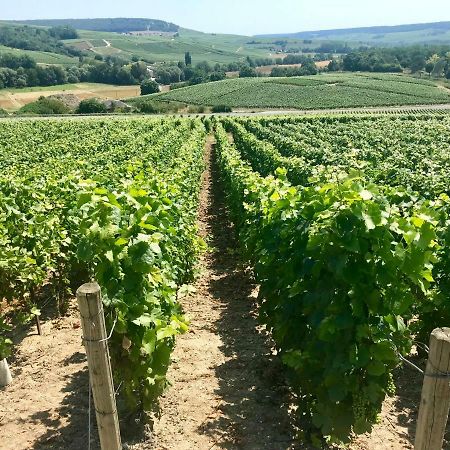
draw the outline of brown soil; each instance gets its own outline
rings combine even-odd
[[[310,448],[296,441],[292,413],[292,397],[284,382],[284,374],[278,358],[273,355],[271,340],[257,321],[257,288],[239,257],[233,229],[224,206],[224,194],[212,156],[213,146],[209,140],[206,155],[207,170],[204,175],[199,216],[200,234],[209,241],[210,251],[204,254],[200,263],[201,274],[195,284],[196,291],[181,301],[191,320],[190,332],[179,338],[169,373],[172,385],[161,399],[161,418],[155,422],[153,435],[147,432],[147,438],[124,427],[126,448],[130,450],[211,450],[215,449],[276,450]],[[65,318],[43,317],[43,336],[37,335],[35,326],[18,330],[15,336],[15,355],[9,360],[13,375],[13,383],[0,392],[0,449],[5,450],[80,450],[88,447],[88,374],[75,302]],[[396,373],[397,395],[385,402],[381,420],[371,434],[357,437],[348,450],[399,450],[412,449],[422,381],[422,376],[409,367],[402,367]],[[98,450],[97,432],[92,424],[92,450]],[[423,361],[415,359],[416,364],[423,365]]]
[[[15,337],[15,355],[9,360],[13,377],[13,383],[0,392],[0,447],[4,450],[57,449],[77,450],[87,448],[88,436],[88,376],[85,353],[81,343],[80,325],[74,303],[72,304],[71,315],[63,319],[47,319],[42,322],[43,336],[37,336],[36,327],[19,330]],[[97,432],[93,430],[92,436],[95,445]]]
[[[163,415],[155,427],[158,449],[175,450],[226,448],[231,449],[291,449],[292,439],[288,410],[289,400],[288,392],[283,383],[278,360],[272,356],[271,343],[266,334],[258,325],[256,314],[256,300],[257,290],[237,255],[233,229],[230,224],[223,202],[223,192],[219,184],[217,170],[211,159],[211,142],[205,158],[208,169],[204,175],[199,218],[200,234],[207,239],[211,250],[204,255],[201,262],[202,273],[195,286],[197,292],[183,300],[183,304],[191,319],[190,332],[178,340],[174,356],[175,362],[168,373],[173,384],[161,401]]]

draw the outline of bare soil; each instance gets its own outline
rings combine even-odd
[[[191,320],[190,331],[179,338],[169,373],[172,385],[161,399],[161,417],[155,421],[153,433],[147,428],[144,433],[123,426],[124,448],[131,450],[206,450],[229,449],[260,450],[311,449],[295,439],[297,425],[294,421],[293,397],[285,383],[285,374],[277,356],[273,354],[271,339],[257,321],[257,287],[239,256],[235,235],[224,205],[224,194],[213,159],[213,143],[208,141],[206,156],[207,169],[204,174],[199,215],[199,230],[211,248],[200,260],[201,274],[195,284],[195,292],[181,300]],[[14,383],[0,391],[0,449],[5,450],[79,450],[88,448],[89,430],[88,414],[89,404],[87,367],[76,306],[73,301],[68,315],[62,319],[47,314],[42,318],[44,336],[38,336],[35,325],[17,330],[15,337],[15,354],[9,359]],[[423,376],[409,367],[402,367],[396,372],[397,396],[386,400],[380,422],[370,435],[360,436],[349,446],[348,450],[412,450]],[[92,423],[91,450],[98,450],[97,431]],[[415,364],[423,365],[423,361],[415,357]],[[448,432],[445,450],[450,449]]]
[[[35,326],[19,330],[15,337],[15,353],[13,358],[9,359],[13,377],[13,383],[0,392],[0,447],[4,450],[55,449],[77,450],[87,448],[88,436],[88,374],[85,353],[81,343],[80,324],[74,302],[69,316],[62,319],[46,317],[42,322],[43,336],[38,336]],[[93,443],[96,443],[96,433],[93,429]]]
[[[183,304],[191,319],[190,332],[178,340],[174,356],[175,362],[168,373],[173,385],[163,398],[161,404],[163,413],[160,421],[156,423],[157,448],[182,450],[223,448],[232,449],[290,449],[293,441],[288,410],[290,401],[288,390],[284,384],[279,361],[272,356],[271,343],[267,335],[258,324],[256,310],[257,289],[236,253],[237,244],[224,205],[224,195],[218,180],[217,168],[211,162],[211,148],[209,144],[205,161],[211,169],[205,172],[201,197],[199,227],[201,235],[207,239],[211,250],[204,255],[201,262],[202,274],[195,285],[196,293],[184,299]]]

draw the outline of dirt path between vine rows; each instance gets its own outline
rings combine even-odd
[[[237,245],[233,236],[233,230],[224,207],[224,194],[221,188],[217,171],[212,159],[212,142],[208,139],[206,155],[207,169],[204,174],[199,213],[199,227],[201,235],[206,239],[211,250],[203,255],[201,262],[201,275],[195,285],[196,292],[183,299],[183,306],[191,320],[190,332],[178,339],[173,362],[168,375],[173,384],[161,400],[162,418],[155,424],[156,446],[159,450],[265,449],[278,450],[292,448],[291,426],[288,411],[288,390],[283,384],[279,362],[272,355],[271,344],[263,330],[259,327],[256,315],[256,289],[236,252]]]

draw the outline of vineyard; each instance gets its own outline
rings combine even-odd
[[[270,334],[274,349],[282,362],[302,433],[296,436],[319,447],[350,441],[355,435],[372,431],[386,397],[395,394],[394,370],[422,343],[427,343],[432,329],[450,325],[449,287],[450,201],[448,183],[450,172],[450,114],[430,114],[245,117],[196,118],[51,120],[18,122],[9,120],[0,124],[0,284],[2,314],[0,320],[0,360],[15,352],[10,338],[15,328],[39,315],[43,299],[50,297],[63,316],[75,289],[88,280],[96,280],[101,286],[108,331],[112,330],[109,345],[115,382],[121,386],[120,398],[134,417],[144,411],[158,412],[158,399],[168,386],[167,375],[177,337],[181,340],[190,327],[180,300],[193,291],[198,262],[207,249],[197,226],[205,161],[205,142],[215,141],[212,156],[221,188],[220,195],[233,222],[240,253],[250,267],[258,287],[259,321]],[[392,85],[404,84],[406,93],[413,81],[397,81],[393,75]],[[428,82],[419,83],[418,93],[430,86]],[[200,298],[200,309],[212,308]]]
[[[190,104],[214,106],[221,105],[237,108],[319,109],[336,108],[365,107],[448,103],[450,98],[449,92],[438,87],[431,81],[404,76],[377,74],[329,74],[312,76],[285,78],[265,78],[233,79],[187,87],[150,97],[155,100],[181,102]]]
[[[109,329],[115,324],[110,344],[114,370],[121,381],[131,410],[152,409],[155,400],[166,386],[165,375],[176,335],[187,330],[187,324],[176,300],[178,288],[192,279],[195,261],[202,244],[197,237],[195,223],[205,135],[204,125],[198,120],[107,120],[18,123],[10,122],[1,125],[2,152],[0,186],[1,221],[0,286],[7,313],[1,323],[2,331],[9,329],[8,311],[13,307],[21,311],[20,319],[27,320],[30,314],[39,315],[39,298],[44,287],[52,292],[60,312],[64,314],[72,289],[91,279],[97,280],[102,288]],[[0,336],[0,356],[9,356],[11,341]]]

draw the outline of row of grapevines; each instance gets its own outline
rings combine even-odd
[[[450,170],[450,166],[447,149],[450,144],[450,115],[419,116],[377,117],[359,117],[349,121],[342,118],[317,118],[305,120],[278,119],[272,120],[241,120],[242,124],[259,139],[273,144],[283,157],[304,157],[312,167],[320,165],[339,167],[348,170],[348,167],[364,170],[364,175],[377,182],[411,187],[422,195],[429,197],[448,191],[447,174]]]
[[[406,355],[411,347],[411,334],[404,322],[412,316],[419,298],[426,297],[430,285],[432,265],[437,246],[436,237],[437,214],[424,203],[405,208],[390,199],[402,198],[405,205],[409,199],[407,193],[388,188],[380,188],[356,175],[340,177],[325,184],[311,181],[311,186],[294,186],[288,181],[285,169],[278,169],[275,176],[260,176],[241,156],[220,123],[216,123],[218,161],[228,194],[228,199],[246,255],[252,261],[256,278],[260,284],[261,318],[271,331],[278,350],[292,373],[292,383],[299,396],[299,411],[310,421],[311,439],[348,440],[352,432],[360,433],[371,430],[386,394],[393,392],[392,371],[399,362],[399,354]]]
[[[9,168],[0,178],[0,234],[3,244],[0,250],[0,297],[10,301],[23,300],[31,306],[43,284],[50,282],[67,295],[71,285],[76,287],[89,279],[97,279],[102,289],[108,326],[114,329],[110,344],[114,373],[132,410],[153,408],[157,397],[167,384],[166,374],[176,335],[186,330],[187,324],[177,300],[178,289],[193,278],[193,267],[202,245],[196,233],[196,219],[205,135],[205,129],[201,121],[172,119],[158,120],[139,119],[130,121],[54,121],[29,123],[36,133],[28,137],[26,128],[17,137],[17,151],[11,146],[5,154]],[[27,174],[24,143],[30,137],[30,170]],[[3,357],[9,352],[4,333],[0,348]],[[15,126],[9,123],[0,135],[11,133]],[[50,135],[58,139],[58,144],[45,141]],[[0,326],[6,328],[4,320]]]
[[[438,326],[445,326],[450,320],[450,305],[446,300],[448,289],[448,274],[450,270],[450,259],[447,252],[450,229],[450,214],[448,181],[450,162],[447,149],[450,144],[450,114],[389,117],[319,117],[303,119],[291,118],[225,120],[225,125],[232,131],[236,145],[244,158],[251,162],[253,168],[264,175],[273,173],[277,167],[286,167],[288,179],[295,184],[309,185],[318,181],[325,182],[351,170],[357,171],[359,176],[378,185],[387,185],[401,189],[405,188],[414,191],[406,197],[395,196],[389,200],[403,208],[411,208],[413,204],[420,204],[428,198],[438,217],[437,234],[441,250],[435,253],[437,261],[433,271],[434,287],[426,298],[426,302],[418,302],[416,314],[421,320],[415,322],[414,331],[422,342],[427,341],[431,331]]]

